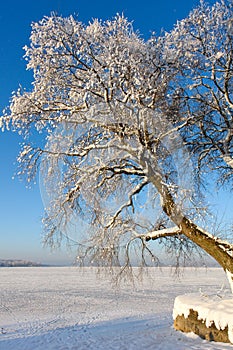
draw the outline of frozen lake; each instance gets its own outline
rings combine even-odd
[[[173,275],[170,268],[151,268],[148,276],[146,275],[143,282],[133,287],[124,283],[119,289],[114,289],[107,277],[100,278],[96,276],[96,270],[91,268],[60,267],[30,268],[0,268],[0,350],[53,350],[116,349],[123,350],[138,349],[189,350],[208,349],[213,350],[232,349],[231,345],[216,343],[208,343],[193,335],[185,335],[173,329],[172,310],[175,297],[180,294],[202,291],[209,295],[213,294],[223,287],[223,292],[229,293],[228,283],[222,270],[217,268],[199,269],[186,268],[179,279]]]

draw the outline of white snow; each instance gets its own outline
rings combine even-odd
[[[96,268],[86,268],[82,269],[71,267],[44,268],[32,267],[33,268],[24,267],[22,268],[0,268],[0,350],[102,350],[108,349],[135,350],[143,349],[170,350],[191,350],[202,349],[215,350],[232,349],[231,344],[210,343],[190,334],[186,335],[173,329],[172,311],[175,297],[181,294],[195,292],[202,288],[207,294],[219,290],[222,285],[226,285],[225,292],[229,291],[227,278],[221,269],[212,268],[207,270],[203,268],[193,269],[187,267],[179,279],[174,277],[170,268],[150,268],[145,276],[143,283],[137,284],[133,287],[123,283],[119,289],[112,288],[109,277],[96,278]]]
[[[233,298],[225,299],[221,299],[216,296],[212,297],[207,295],[193,294],[188,294],[176,297],[174,305],[173,316],[174,319],[179,315],[183,314],[186,319],[188,317],[191,309],[198,312],[198,319],[205,320],[206,327],[210,327],[213,323],[217,329],[223,330],[228,326],[228,335],[229,339],[233,344]]]
[[[227,277],[231,288],[233,294],[233,275],[230,271],[226,270]]]

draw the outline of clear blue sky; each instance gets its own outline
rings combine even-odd
[[[2,0],[0,6],[0,34],[1,38],[0,55],[0,110],[8,105],[9,100],[12,91],[17,89],[20,83],[23,87],[30,87],[31,74],[25,70],[24,52],[22,48],[25,44],[29,44],[30,24],[38,20],[54,11],[64,16],[71,14],[78,14],[80,20],[86,23],[93,18],[100,18],[105,19],[113,17],[117,13],[124,13],[129,19],[134,21],[134,28],[139,30],[145,37],[149,36],[151,31],[160,32],[160,29],[170,30],[176,21],[185,17],[199,2],[198,0],[146,0],[142,1],[132,0],[114,0],[110,1],[100,0],[35,0],[8,1]],[[48,249],[42,248],[41,239],[41,218],[43,214],[43,207],[38,184],[29,189],[25,189],[25,184],[16,179],[11,180],[16,170],[16,159],[19,149],[20,137],[10,132],[0,133],[0,193],[1,197],[0,204],[0,258],[11,258],[26,259],[48,263],[72,263],[74,255],[65,251],[51,253]]]

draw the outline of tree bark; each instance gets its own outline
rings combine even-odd
[[[220,266],[222,266],[224,270],[233,273],[233,256],[229,255],[229,254],[225,249],[218,245],[217,240],[186,218],[184,217],[179,226],[180,226],[183,234],[204,250],[218,262]]]
[[[163,210],[168,216],[180,229],[182,234],[183,234],[206,252],[213,258],[214,258],[227,274],[233,293],[233,256],[232,252],[233,250],[233,246],[229,244],[230,250],[224,246],[224,242],[213,236],[207,232],[203,229],[199,227],[184,215],[181,210],[176,204],[171,193],[170,192],[168,187],[163,182],[160,176],[155,173],[151,167],[148,167],[149,179],[154,185],[157,189],[161,197],[162,205]]]

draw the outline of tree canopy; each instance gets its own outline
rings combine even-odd
[[[221,1],[209,6],[202,2],[189,16],[175,25],[172,31],[144,40],[125,17],[119,15],[108,21],[95,20],[87,26],[72,16],[65,18],[53,15],[33,24],[29,47],[25,47],[25,57],[28,69],[33,70],[34,76],[32,90],[28,92],[20,89],[14,94],[9,108],[1,119],[2,126],[16,130],[24,135],[26,142],[19,157],[22,172],[31,181],[39,170],[51,204],[46,209],[44,224],[46,233],[45,240],[51,244],[61,239],[74,214],[82,217],[90,229],[86,241],[79,245],[79,257],[81,262],[90,261],[101,265],[128,266],[132,264],[131,257],[144,266],[157,259],[151,239],[164,243],[167,252],[174,252],[178,262],[180,257],[187,258],[194,247],[200,247],[212,256],[229,273],[233,273],[232,244],[198,226],[201,217],[209,214],[204,209],[205,192],[203,188],[208,175],[212,182],[232,188],[233,146],[233,10],[231,1]],[[35,146],[28,141],[35,130],[46,136],[46,143]]]

